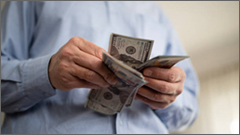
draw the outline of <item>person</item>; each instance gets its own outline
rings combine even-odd
[[[155,67],[147,68],[142,72],[148,82],[149,83],[139,89],[137,96],[131,107],[124,108],[122,112],[115,115],[105,115],[84,107],[90,88],[96,88],[107,87],[116,82],[116,76],[103,65],[101,58],[101,52],[107,50],[108,46],[109,37],[111,33],[116,33],[129,36],[154,40],[154,44],[150,58],[159,55],[187,55],[182,46],[169,20],[157,4],[150,2],[128,2],[108,1],[104,2],[100,1],[96,2],[62,1],[57,2],[51,1],[12,1],[6,3],[2,12],[1,27],[1,110],[6,114],[1,132],[3,133],[38,134],[63,134],[86,134],[90,133],[109,134],[115,133],[117,134],[128,133],[132,134],[139,133],[143,134],[148,133],[169,133],[183,130],[190,126],[196,119],[198,112],[197,96],[199,91],[198,86],[198,79],[189,59],[180,62],[170,69],[157,68]]]

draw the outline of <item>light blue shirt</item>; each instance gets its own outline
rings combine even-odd
[[[189,59],[180,62],[176,65],[182,68],[187,73],[183,92],[171,105],[164,109],[153,110],[139,100],[135,100],[132,106],[124,109],[120,114],[109,116],[98,113],[84,107],[90,89],[83,88],[77,88],[67,92],[53,89],[49,81],[48,74],[48,66],[51,56],[59,50],[71,37],[78,36],[90,41],[107,50],[110,34],[115,33],[154,40],[154,45],[152,51],[151,58],[158,55],[186,55],[172,26],[166,16],[156,3],[149,2],[119,2],[115,1],[107,2],[81,2],[77,1],[65,2],[41,1],[35,2],[24,1],[22,2],[14,1],[12,2],[6,2],[2,15],[1,22],[1,111],[5,112],[6,116],[2,128],[2,133],[19,133],[23,134],[34,133],[44,134],[51,133],[61,134],[100,133],[115,133],[119,134],[124,133],[138,134],[151,133],[167,133],[182,130],[190,126],[195,119],[198,113],[198,105],[197,101],[198,89],[198,80]]]

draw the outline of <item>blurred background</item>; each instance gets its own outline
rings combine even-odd
[[[189,55],[200,80],[200,90],[199,97],[200,113],[194,124],[190,128],[185,131],[177,133],[184,134],[212,134],[210,133],[219,134],[229,134],[234,133],[239,134],[239,1],[158,1],[160,2],[154,2],[160,6],[170,19],[179,36],[182,43],[185,49]],[[5,3],[5,2],[1,0],[1,11]],[[1,124],[5,115],[1,112]]]

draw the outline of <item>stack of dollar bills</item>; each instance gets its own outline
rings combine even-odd
[[[85,107],[104,114],[111,115],[121,112],[125,106],[129,107],[133,102],[137,92],[139,88],[147,83],[144,78],[141,72],[147,67],[151,67],[170,68],[178,62],[189,57],[187,56],[158,56],[153,58],[149,60],[153,45],[153,40],[144,39],[131,37],[112,33],[110,37],[109,48],[108,53],[109,51],[110,55],[103,52],[102,54],[103,58],[103,62],[118,78],[118,82],[115,84],[107,88],[96,89],[92,89],[89,93],[87,102],[85,103]]]

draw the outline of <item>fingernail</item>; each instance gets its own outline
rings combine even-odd
[[[110,76],[108,76],[106,80],[107,80],[108,83],[113,85],[114,84],[117,82],[117,77],[114,75]]]
[[[118,80],[117,77],[115,77],[109,82],[112,84],[116,84]]]
[[[149,76],[153,75],[152,74],[152,71],[148,69],[144,71],[144,75]]]

